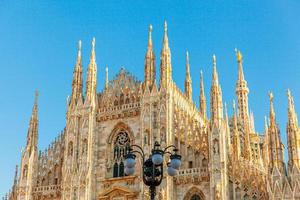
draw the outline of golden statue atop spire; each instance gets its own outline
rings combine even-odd
[[[239,63],[242,62],[242,55],[240,51],[236,48],[235,47],[236,57],[237,55],[237,60]]]

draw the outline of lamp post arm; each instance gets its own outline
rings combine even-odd
[[[135,153],[141,154],[140,155],[144,164],[144,154],[141,152],[137,150],[133,150],[130,152],[134,154]]]
[[[170,151],[164,151],[164,155],[165,154],[173,155]]]
[[[141,147],[138,145],[137,145],[134,144],[129,147],[132,149],[132,147],[135,147],[139,149],[140,151],[141,152],[137,151],[135,152],[139,152],[142,156],[144,160],[144,152],[142,148],[143,147]]]
[[[169,146],[165,148],[164,148],[163,152],[166,153],[168,149],[173,148],[173,149],[177,149],[175,145],[171,145]]]

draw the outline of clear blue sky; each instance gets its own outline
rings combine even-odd
[[[300,110],[300,24],[300,1],[285,0],[223,1],[168,1],[75,1],[19,1],[5,0],[0,2],[0,67],[1,71],[0,86],[1,95],[0,102],[0,197],[6,193],[12,184],[15,165],[20,163],[21,148],[25,146],[27,130],[33,102],[35,88],[40,90],[39,109],[39,148],[44,149],[65,126],[66,100],[71,91],[71,82],[77,47],[77,41],[81,38],[83,45],[83,62],[85,71],[88,62],[92,37],[96,36],[96,51],[98,67],[98,92],[102,89],[104,81],[105,65],[109,66],[110,78],[123,66],[139,78],[143,80],[144,56],[146,47],[149,23],[153,24],[153,35],[156,58],[158,58],[161,47],[163,30],[163,20],[167,20],[173,67],[173,78],[182,90],[183,89],[185,68],[185,51],[189,49],[193,86],[193,97],[198,105],[199,87],[199,73],[202,68],[204,74],[207,98],[208,100],[212,69],[211,54],[216,53],[220,82],[222,86],[224,102],[231,102],[235,95],[234,89],[237,76],[237,66],[234,50],[235,46],[242,51],[244,58],[244,72],[250,89],[249,104],[255,116],[256,129],[262,133],[264,115],[268,115],[269,103],[267,94],[269,90],[273,90],[275,108],[284,143],[286,143],[285,130],[287,118],[287,106],[286,89],[290,88],[295,99],[296,109]]]

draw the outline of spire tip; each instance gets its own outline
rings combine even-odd
[[[35,97],[34,104],[37,105],[38,97],[39,93],[37,89],[35,92]]]
[[[274,99],[273,94],[270,90],[269,92],[269,96],[270,102],[273,102],[273,97]]]
[[[78,42],[78,50],[81,51],[82,43],[82,41],[80,39]]]
[[[95,43],[96,41],[95,37],[93,37],[92,42],[92,47],[94,48],[95,47]]]
[[[167,32],[167,21],[165,19],[164,24],[164,31]]]
[[[236,57],[237,55],[237,60],[239,63],[242,62],[242,55],[240,51],[236,48],[235,47]]]

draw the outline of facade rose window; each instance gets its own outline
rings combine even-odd
[[[114,155],[113,159],[114,159],[113,173],[113,177],[120,177],[124,176],[124,156],[129,152],[130,140],[128,133],[124,130],[123,130],[118,133],[114,142],[114,147],[113,151]]]

